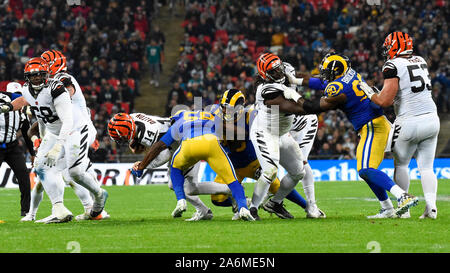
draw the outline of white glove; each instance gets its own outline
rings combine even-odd
[[[0,107],[0,112],[2,113],[6,113],[13,110],[13,106],[12,104],[8,102],[9,103],[2,104]]]
[[[302,97],[297,91],[291,88],[284,86],[283,90],[283,94],[285,98],[289,100],[290,99],[294,100],[296,102]]]
[[[287,77],[289,82],[292,84],[297,85],[301,85],[303,81],[303,78],[296,78],[293,74],[289,73],[285,73],[286,77]]]
[[[379,90],[375,87],[370,87],[366,82],[360,81],[358,85],[359,85],[360,89],[366,94],[369,99],[375,94],[379,93]]]
[[[62,148],[62,144],[58,143],[57,142],[47,154],[45,157],[47,158],[45,165],[52,167],[56,165],[57,159],[58,159]]]

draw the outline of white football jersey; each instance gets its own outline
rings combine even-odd
[[[421,56],[412,56],[408,58],[398,57],[392,60],[386,62],[382,69],[383,73],[385,79],[396,77],[399,79],[399,89],[395,98],[394,99],[394,108],[397,118],[420,115],[428,113],[436,112],[436,105],[432,99],[431,92],[432,91],[431,80],[427,68],[427,63]]]
[[[283,95],[283,88],[282,84],[278,83],[264,83],[257,86],[256,97],[256,108],[258,112],[256,119],[258,128],[265,130],[274,134],[278,134],[280,137],[290,131],[293,119],[293,114],[284,113],[280,112],[278,106],[273,106],[269,107],[264,104],[265,99],[275,98],[279,94]]]
[[[62,123],[57,114],[54,104],[54,97],[56,97],[62,92],[67,92],[62,82],[56,79],[48,79],[48,83],[39,93],[35,94],[34,91],[31,91],[31,87],[26,82],[22,88],[22,94],[25,99],[30,106],[30,110],[40,123],[44,125],[46,130],[47,131],[55,135],[59,135]],[[80,115],[72,107],[73,115],[73,128],[77,128],[83,124],[80,124],[81,119]]]
[[[170,122],[169,118],[164,118],[156,116],[148,115],[141,113],[134,113],[129,115],[133,118],[136,125],[136,135],[135,139],[141,144],[147,147],[149,147],[162,137],[168,130],[170,126]]]
[[[77,111],[78,109],[78,115],[80,115],[80,119],[84,120],[87,123],[91,123],[91,117],[90,117],[85,98],[79,85],[75,78],[71,75],[67,73],[63,72],[61,72],[56,74],[53,78],[59,80],[64,83],[67,78],[69,79],[71,83],[74,87],[75,91],[71,98],[72,100],[72,104]]]

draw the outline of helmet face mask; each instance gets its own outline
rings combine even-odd
[[[259,76],[267,82],[284,83],[285,80],[284,67],[279,57],[271,53],[265,53],[258,58],[257,64],[257,68]]]
[[[225,91],[220,100],[220,105],[219,103],[220,110],[217,115],[225,121],[225,122],[230,123],[235,122],[241,118],[244,112],[245,96],[240,90],[236,89],[230,89]]]
[[[39,72],[35,72],[27,73],[25,74],[25,78],[26,80],[35,91],[41,91],[44,87],[48,79],[48,73],[46,72],[41,71]]]
[[[28,61],[25,65],[24,72],[24,77],[26,81],[31,87],[32,91],[39,92],[47,85],[49,74],[49,68],[47,62],[43,59],[39,57],[34,57]]]
[[[329,82],[333,81],[337,78],[341,77],[346,74],[350,67],[350,62],[348,57],[342,55],[336,54],[327,54],[323,59],[319,66],[320,78]]]
[[[230,123],[231,122],[235,122],[241,118],[244,112],[244,106],[241,104],[235,106],[234,107],[229,105],[220,105],[220,107],[221,111],[219,116],[225,121]]]
[[[273,81],[277,83],[283,83],[285,80],[285,76],[283,66],[280,62],[280,64],[273,68],[274,69],[269,70],[266,72],[266,76]]]

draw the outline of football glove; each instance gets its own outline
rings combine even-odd
[[[56,165],[57,159],[58,159],[62,148],[62,144],[58,143],[57,142],[47,154],[45,157],[47,158],[45,165],[52,167]]]
[[[358,84],[361,90],[366,94],[369,99],[375,94],[379,93],[379,90],[374,86],[375,87],[370,87],[366,82],[360,81],[360,83]]]
[[[13,105],[9,102],[5,103],[0,106],[0,112],[2,113],[6,113],[13,110]]]
[[[291,84],[300,85],[302,84],[303,80],[303,78],[296,78],[293,74],[289,73],[285,73],[285,74],[288,79],[288,80]]]
[[[291,88],[284,86],[283,87],[283,94],[285,98],[289,100],[290,99],[294,100],[296,102],[302,97],[297,91]]]
[[[36,136],[32,136],[31,139],[31,140],[33,143],[33,147],[34,151],[37,151],[42,141],[41,139]]]
[[[131,171],[131,173],[135,176],[139,178],[143,175],[143,170],[139,170],[132,168]]]

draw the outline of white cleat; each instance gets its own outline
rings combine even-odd
[[[239,212],[238,212],[234,213],[234,214],[231,220],[236,221],[234,220],[239,220],[240,218]]]
[[[108,193],[106,190],[102,189],[101,188],[101,192],[100,196],[95,198],[92,209],[91,208],[90,215],[93,219],[94,218],[101,214],[108,198]]]
[[[408,209],[404,214],[399,217],[399,218],[406,219],[410,218],[411,216],[410,217],[410,212]]]
[[[247,221],[255,221],[255,219],[251,214],[249,210],[244,207],[241,207],[240,212],[239,210],[239,215],[240,219]]]
[[[194,213],[193,217],[185,220],[186,221],[194,221],[207,220],[211,220],[213,218],[213,214],[210,208],[206,211],[198,211],[198,210]]]
[[[437,217],[437,209],[428,209],[426,206],[424,213],[418,218],[421,219],[429,218],[432,219],[436,219]]]
[[[326,216],[324,212],[318,208],[316,204],[314,203],[308,203],[308,204],[305,210],[306,214],[306,218],[326,218]]]
[[[380,209],[379,213],[375,215],[367,216],[368,219],[375,219],[392,218],[397,218],[397,215],[394,208],[390,208],[392,209]]]
[[[79,221],[92,220],[105,220],[110,218],[110,216],[104,209],[99,216],[94,217],[94,218],[90,216],[90,212],[88,211],[87,211],[84,213],[76,216],[75,219],[75,220]]]
[[[172,213],[172,217],[177,218],[182,216],[183,212],[185,212],[187,207],[186,201],[185,199],[181,199],[177,201],[177,204],[175,209],[174,209]]]
[[[52,214],[49,216],[40,220],[35,221],[35,223],[43,223],[47,224],[52,223],[62,223],[71,221],[73,219],[73,215],[72,214],[62,203],[58,203],[57,205],[56,203],[52,209]]]
[[[22,217],[20,221],[23,222],[30,222],[35,220],[35,215],[33,215],[29,213],[27,213],[25,217],[24,215],[23,219]]]

